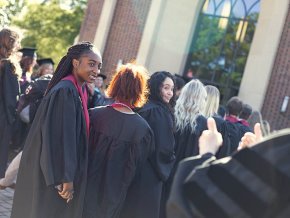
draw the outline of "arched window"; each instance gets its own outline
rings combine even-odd
[[[193,76],[198,78],[205,84],[209,84],[217,86],[221,90],[222,103],[224,103],[231,97],[237,95],[253,37],[260,9],[260,0],[206,0],[201,10],[195,33],[191,45],[189,54],[184,72],[184,76],[189,77]]]

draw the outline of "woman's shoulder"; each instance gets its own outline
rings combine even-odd
[[[157,114],[163,114],[170,113],[169,109],[165,107],[167,106],[160,103],[152,101],[150,101],[147,103],[141,108],[137,111],[139,114],[148,113],[153,113],[155,112]]]
[[[73,96],[75,100],[78,99],[79,99],[79,95],[77,91],[77,90],[72,82],[64,80],[62,80],[56,84],[49,92],[44,98],[45,99],[56,98],[54,97],[61,98],[67,98]]]
[[[67,80],[62,80],[56,84],[50,91],[49,94],[53,94],[59,92],[68,92],[77,93],[77,90],[72,82]]]

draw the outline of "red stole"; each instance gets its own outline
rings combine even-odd
[[[72,82],[77,90],[81,99],[83,110],[84,115],[86,123],[86,126],[87,136],[89,136],[89,125],[90,127],[89,120],[89,116],[87,104],[88,98],[88,94],[86,89],[85,88],[83,93],[82,88],[79,84],[78,85],[76,78],[71,74],[61,79],[63,80],[67,80]]]

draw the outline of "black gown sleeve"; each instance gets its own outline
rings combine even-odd
[[[166,181],[169,177],[175,160],[175,143],[173,125],[173,121],[169,113],[162,108],[158,107],[155,107],[150,109],[139,112],[142,117],[147,121],[152,130],[154,134],[155,144],[156,148],[154,157],[151,158],[155,170],[162,181]]]
[[[5,108],[8,120],[8,121],[11,125],[13,123],[15,119],[16,113],[17,102],[19,94],[19,84],[17,78],[17,76],[12,72],[12,68],[11,63],[7,62],[5,65],[3,75],[3,93]]]
[[[196,167],[202,164],[206,161],[213,161],[216,159],[212,154],[208,153],[201,156],[200,155],[192,157],[187,158],[181,161],[178,165],[178,166],[174,179],[171,189],[170,195],[168,200],[167,203],[167,217],[170,218],[187,218],[194,217],[188,204],[187,200],[184,195],[184,191],[183,186],[184,183],[187,178],[195,168]]]
[[[40,159],[40,164],[45,180],[47,186],[52,185],[57,185],[61,183],[74,181],[77,168],[77,125],[82,125],[77,122],[77,112],[81,112],[76,98],[72,90],[63,88],[51,94],[50,98],[44,100],[47,108],[46,114],[43,121],[42,128],[42,145]]]

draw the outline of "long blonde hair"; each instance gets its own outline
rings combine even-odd
[[[220,93],[218,89],[214,86],[209,85],[205,86],[205,88],[207,93],[207,97],[206,104],[204,109],[204,113],[203,113],[205,117],[209,117],[215,115],[213,114],[217,114],[220,100]]]
[[[5,62],[10,62],[11,64],[12,69],[12,73],[16,75],[18,79],[21,77],[22,71],[20,67],[19,63],[15,55],[16,44],[16,41],[20,41],[22,37],[22,36],[18,29],[4,28],[0,31],[0,68],[1,66],[1,69]]]
[[[269,134],[270,132],[270,125],[267,121],[263,120],[262,115],[260,112],[255,110],[256,111],[253,111],[248,120],[247,120],[251,128],[254,129],[254,127],[256,123],[260,123],[261,128],[263,136],[265,136]]]
[[[207,94],[203,84],[198,80],[196,79],[192,80],[184,86],[178,99],[176,103],[175,109],[175,113],[176,126],[177,130],[179,130],[183,131],[186,127],[190,128],[192,132],[195,130],[196,124],[196,120],[199,115],[202,115],[205,105],[206,98]]]
[[[8,58],[12,55],[13,51],[14,50],[16,45],[15,46],[16,41],[21,40],[21,34],[18,30],[14,29],[7,28],[3,28],[0,32],[0,58],[3,59]]]

